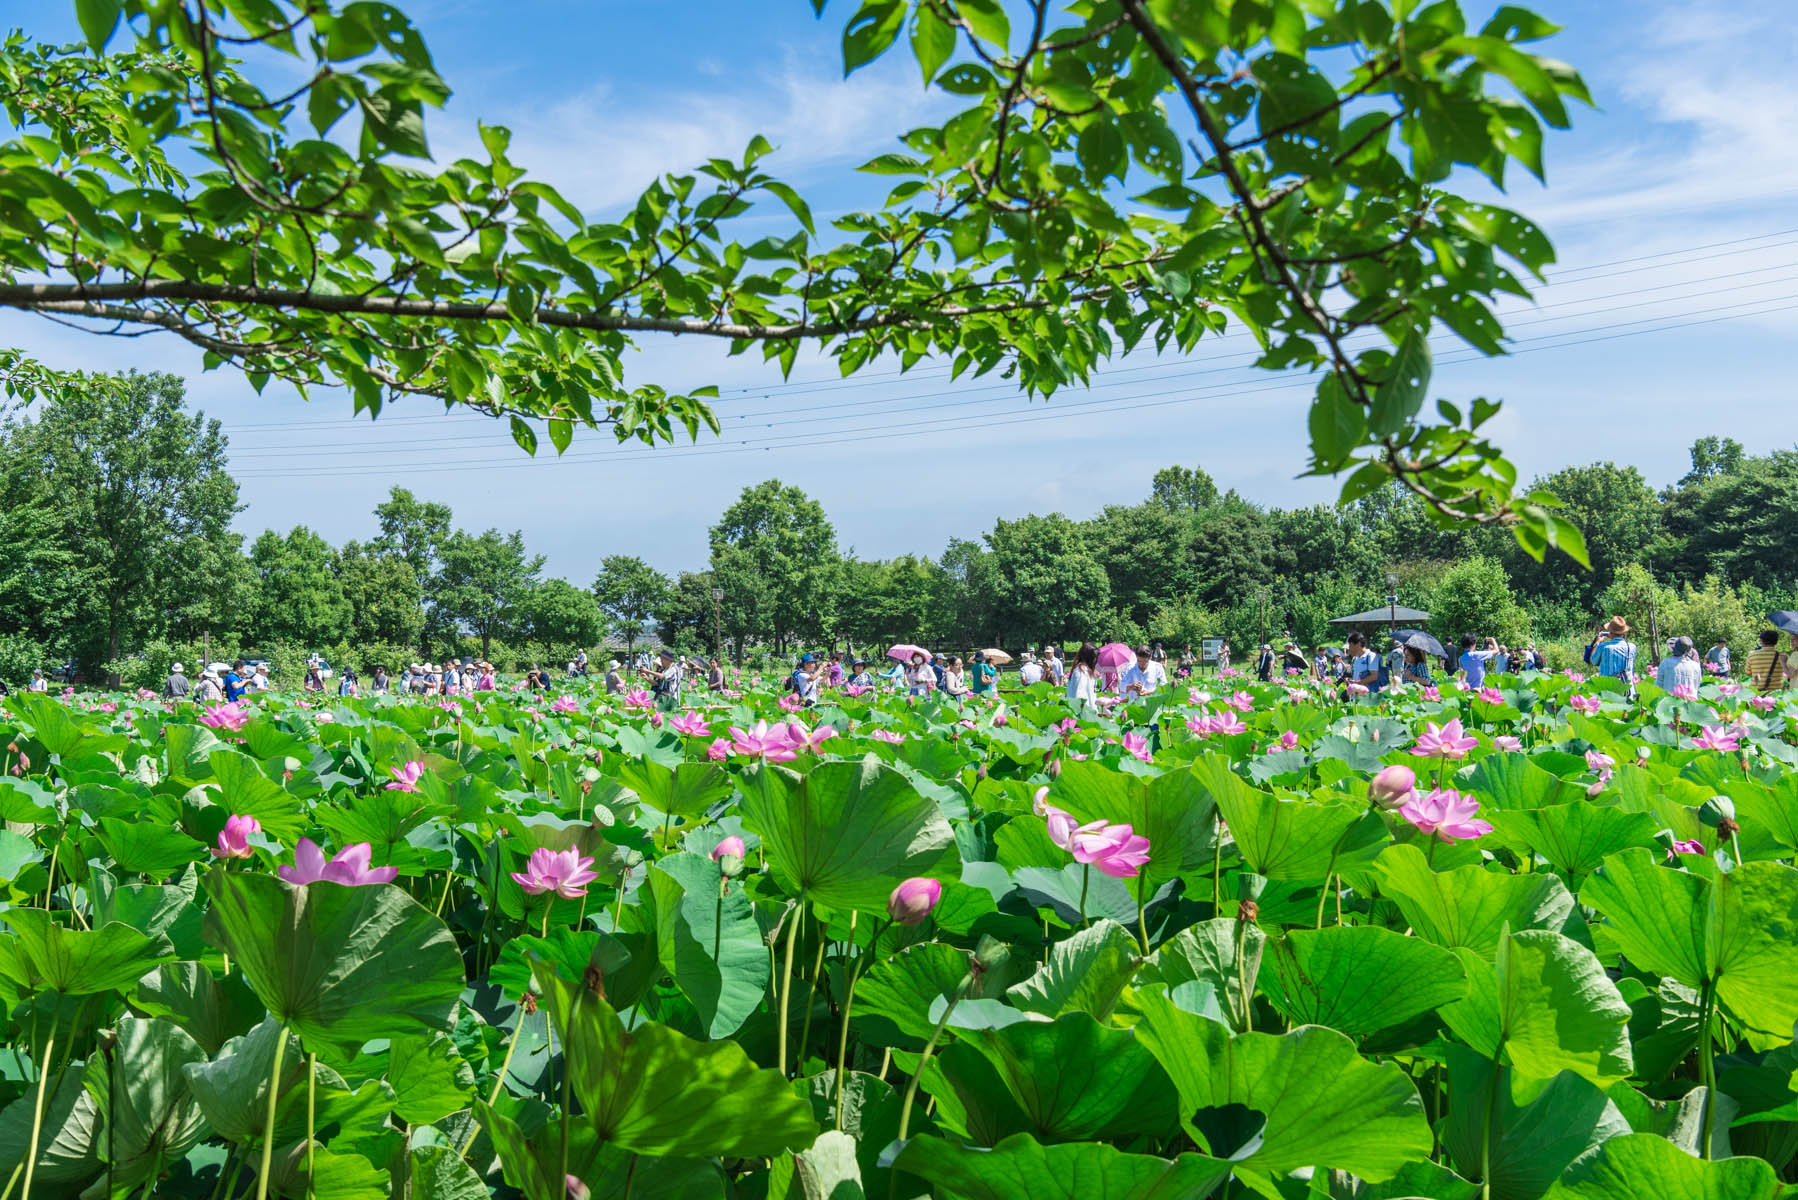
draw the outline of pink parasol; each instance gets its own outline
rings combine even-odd
[[[926,661],[930,661],[932,657],[931,653],[923,647],[902,643],[893,645],[887,652],[887,656],[902,662],[909,662],[914,655],[921,654],[925,657]]]
[[[1134,660],[1134,651],[1124,643],[1114,642],[1102,646],[1097,653],[1097,661],[1100,668],[1107,670],[1117,669]]]

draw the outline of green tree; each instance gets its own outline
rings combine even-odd
[[[1219,607],[1270,583],[1275,576],[1276,552],[1271,529],[1264,515],[1241,500],[1205,511],[1194,523],[1188,546],[1195,595],[1208,606]]]
[[[1745,448],[1734,438],[1707,435],[1696,439],[1689,450],[1691,469],[1680,481],[1680,485],[1690,485],[1723,474],[1734,473],[1740,469],[1746,457]]]
[[[1485,556],[1475,556],[1452,566],[1442,575],[1429,599],[1430,627],[1442,643],[1454,653],[1454,643],[1466,633],[1481,639],[1492,636],[1508,647],[1518,645],[1531,637],[1527,615],[1512,592],[1502,564]]]
[[[36,536],[50,535],[58,553],[77,566],[72,585],[80,595],[58,642],[91,666],[117,661],[126,646],[159,632],[186,597],[209,594],[216,582],[195,569],[236,551],[227,527],[239,508],[237,485],[227,472],[225,438],[218,423],[186,409],[183,381],[167,374],[71,375],[60,380],[30,417],[11,423],[5,431],[8,503],[35,509]],[[61,584],[45,584],[48,600]]]
[[[668,599],[670,583],[667,577],[636,556],[612,555],[602,560],[601,568],[593,584],[593,592],[599,606],[612,621],[614,629],[626,640],[627,648],[634,648],[635,643]]]
[[[1088,550],[1081,526],[1061,514],[998,521],[986,538],[992,554],[993,630],[1000,645],[1022,645],[1044,639],[1091,638],[1103,636],[1103,622],[1111,607],[1110,587],[1103,567]]]
[[[687,651],[702,648],[722,655],[722,648],[716,646],[714,602],[713,598],[714,578],[710,571],[680,573],[654,615],[657,625],[657,637],[665,645]],[[743,646],[738,642],[737,657],[741,662]]]
[[[1690,636],[1701,654],[1721,639],[1730,647],[1733,663],[1740,664],[1756,644],[1765,613],[1751,610],[1740,593],[1714,576],[1708,576],[1697,587],[1688,582],[1683,586],[1670,614],[1660,622],[1666,636]]]
[[[1666,510],[1667,527],[1682,547],[1675,565],[1680,577],[1695,580],[1714,573],[1733,583],[1752,582],[1764,588],[1784,586],[1798,579],[1798,450],[1775,450],[1767,455],[1742,459],[1734,470],[1716,473],[1678,491],[1669,498]]]
[[[1591,102],[1578,73],[1525,48],[1555,27],[1515,5],[1472,24],[1457,2],[1259,5],[1123,2],[1038,8],[1028,37],[1000,3],[861,4],[844,19],[844,71],[860,70],[902,45],[956,115],[906,135],[907,153],[883,154],[867,168],[899,183],[876,210],[841,215],[822,233],[803,197],[758,165],[773,146],[757,135],[738,159],[712,158],[703,174],[654,180],[627,219],[604,224],[509,160],[509,131],[482,125],[480,152],[433,170],[424,113],[451,94],[417,29],[394,6],[311,0],[181,4],[81,0],[87,47],[54,47],[16,35],[0,47],[0,91],[17,134],[7,144],[0,306],[101,320],[108,330],[168,329],[262,382],[344,383],[358,412],[415,392],[511,418],[518,442],[566,447],[578,424],[652,442],[719,428],[703,396],[625,383],[627,352],[644,336],[707,336],[793,364],[807,340],[828,348],[846,375],[889,350],[908,365],[927,353],[980,372],[1003,367],[1033,393],[1087,381],[1117,345],[1182,351],[1240,321],[1270,347],[1261,366],[1314,372],[1309,469],[1348,475],[1349,495],[1392,475],[1444,518],[1507,523],[1532,553],[1579,540],[1555,510],[1513,490],[1515,470],[1481,432],[1498,405],[1430,406],[1432,332],[1451,331],[1484,355],[1503,352],[1494,301],[1553,260],[1550,241],[1525,218],[1449,189],[1475,170],[1501,188],[1511,167],[1543,174],[1543,128],[1569,125],[1568,102]],[[207,146],[210,169],[186,175],[183,154]]]
[[[850,559],[842,563],[835,630],[861,649],[878,651],[897,641],[930,642],[937,637],[943,622],[937,605],[944,592],[943,570],[932,561],[907,555],[885,561],[869,562]]]
[[[1085,525],[1085,541],[1107,575],[1110,597],[1117,611],[1129,622],[1140,625],[1192,589],[1192,568],[1183,552],[1189,528],[1187,510],[1153,501],[1137,506],[1109,506]]]
[[[1512,541],[1508,547],[1497,546],[1521,592],[1526,596],[1558,599],[1587,608],[1610,583],[1619,567],[1642,559],[1661,534],[1661,500],[1635,467],[1620,467],[1608,461],[1564,468],[1535,482],[1535,488],[1550,491],[1562,501],[1565,514],[1583,529],[1591,570],[1563,556],[1537,564]]]
[[[343,642],[350,632],[352,610],[336,568],[336,552],[324,538],[304,526],[297,526],[284,536],[270,529],[259,535],[250,548],[249,559],[256,578],[253,627],[257,641],[274,640],[293,642],[314,651]]]
[[[600,643],[606,633],[605,616],[592,595],[561,578],[551,578],[540,582],[530,589],[525,601],[523,627],[529,638],[543,648],[546,659],[554,656],[557,650],[575,650]]]
[[[793,639],[814,640],[823,637],[834,614],[833,599],[839,561],[834,530],[821,505],[798,488],[772,480],[746,488],[710,531],[711,567],[718,586],[724,590],[724,620],[732,637],[765,640],[782,653]]]
[[[400,558],[408,564],[421,585],[431,577],[441,547],[451,532],[453,515],[449,505],[418,500],[410,490],[396,486],[390,490],[389,499],[376,506],[375,513],[381,532],[371,544],[372,549],[383,555]]]
[[[1219,503],[1220,493],[1212,477],[1202,469],[1173,465],[1157,471],[1152,480],[1151,502],[1178,512],[1195,512]]]
[[[444,539],[439,549],[440,569],[432,581],[429,596],[431,607],[443,628],[464,629],[480,641],[482,657],[491,658],[494,639],[516,640],[528,601],[544,561],[542,557],[528,555],[520,532],[503,535],[494,528],[477,535],[457,529]]]
[[[957,538],[951,540],[938,560],[936,576],[938,591],[933,608],[937,615],[936,625],[926,632],[932,641],[969,647],[976,642],[995,644],[1003,641],[995,624],[998,584],[998,566],[994,553],[978,542]]]
[[[1582,631],[1582,643],[1590,634],[1592,629],[1611,615],[1622,616],[1631,626],[1631,636],[1642,648],[1642,669],[1651,657],[1659,654],[1662,648],[1654,641],[1657,636],[1663,640],[1676,630],[1679,623],[1678,592],[1639,564],[1629,563],[1617,571],[1611,583],[1598,599],[1598,612],[1591,617]]]
[[[337,572],[350,609],[349,638],[353,643],[417,647],[424,623],[423,586],[411,562],[403,555],[383,553],[372,544],[366,545],[352,540],[344,545],[337,556]]]

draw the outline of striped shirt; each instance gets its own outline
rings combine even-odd
[[[1755,648],[1749,655],[1746,662],[1747,675],[1758,692],[1765,693],[1784,686],[1784,656],[1777,648],[1762,645]]]

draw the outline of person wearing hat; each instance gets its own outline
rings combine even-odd
[[[371,695],[388,694],[391,690],[391,682],[384,665],[377,665],[374,669],[371,679],[370,691]]]
[[[671,711],[678,707],[681,687],[684,681],[684,667],[672,649],[664,646],[659,652],[656,666],[650,669],[651,689],[658,711]],[[808,662],[812,656],[806,655]]]
[[[223,700],[223,692],[221,679],[213,668],[209,666],[206,670],[200,674],[195,690],[195,700],[200,703],[216,703]]]
[[[1622,616],[1613,616],[1597,631],[1584,650],[1584,661],[1602,676],[1620,679],[1629,682],[1633,680],[1637,651],[1636,644],[1626,638],[1630,627]]]
[[[1656,672],[1656,683],[1664,691],[1671,692],[1680,687],[1689,688],[1694,695],[1702,682],[1702,669],[1695,645],[1690,637],[1681,636],[1673,640],[1668,655],[1661,660]]]
[[[42,669],[34,669],[28,685],[28,692],[43,693],[47,692],[47,681]]]
[[[1044,677],[1044,666],[1038,662],[1034,653],[1027,650],[1022,653],[1018,675],[1020,684],[1028,687],[1042,681]]]
[[[1263,682],[1271,681],[1275,658],[1271,644],[1263,642],[1259,646],[1255,672],[1257,679]]]
[[[1287,640],[1283,646],[1280,662],[1282,670],[1294,674],[1308,673],[1312,667],[1310,662],[1294,640]]]
[[[858,657],[852,664],[852,672],[846,680],[846,685],[861,688],[870,688],[875,686],[875,677],[869,669],[867,660]]]
[[[804,653],[797,661],[795,667],[788,677],[786,683],[786,691],[795,694],[801,694],[804,690],[804,680],[810,666],[814,661],[814,656],[809,653]]]
[[[607,663],[606,671],[603,682],[606,695],[614,695],[621,694],[625,689],[625,683],[622,673],[622,662],[616,658],[610,658]]]
[[[184,664],[175,661],[171,667],[163,692],[165,698],[176,700],[185,699],[189,694],[191,685],[184,672]]]

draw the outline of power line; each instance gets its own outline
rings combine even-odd
[[[1567,275],[1641,262],[1664,260],[1687,254],[1733,246],[1746,248],[1674,262],[1661,262],[1663,266],[1678,267],[1798,243],[1798,228],[1768,233],[1550,271],[1549,282],[1538,287],[1537,294],[1559,285],[1585,283],[1598,279],[1637,273],[1648,268],[1643,267],[1575,280],[1562,278]],[[949,366],[907,371],[860,372],[852,379],[793,380],[759,385],[734,385],[721,389],[720,403],[758,394],[768,400],[777,392],[793,395],[861,387],[892,386],[880,380],[948,378]],[[284,430],[303,429],[338,423],[343,417],[330,417],[321,419],[238,424],[228,430],[233,436],[255,430]],[[446,413],[442,415],[383,416],[379,420],[386,424],[409,424],[425,422],[492,422],[492,418],[470,414]],[[1213,342],[1239,336],[1250,336],[1246,330],[1234,330],[1215,338]],[[1143,367],[1115,369],[1111,374],[1152,369],[1165,364],[1150,364]],[[1746,247],[1745,243],[1765,241],[1772,238],[1791,238],[1771,245]]]
[[[1121,404],[1111,400],[968,422],[968,417],[953,417],[912,423],[948,426],[909,434],[893,432],[907,425],[880,426],[863,429],[799,434],[734,446],[709,446],[701,450],[677,447],[648,451],[611,451],[571,455],[553,460],[499,459],[442,464],[453,469],[508,470],[626,458],[639,461],[673,457],[696,457],[837,445],[893,437],[907,438],[937,433],[979,430],[1026,422],[1041,422],[1088,414],[1100,407],[1108,413],[1136,411],[1190,402],[1199,392],[1233,388],[1236,396],[1286,390],[1310,390],[1306,384],[1277,380],[1256,388],[1224,384],[1202,389],[1183,390],[1169,398],[1131,397],[1140,403]],[[1510,356],[1693,327],[1798,309],[1798,304],[1784,304],[1754,311],[1706,317],[1702,314],[1792,298],[1775,297],[1686,314],[1674,314],[1545,336],[1573,338],[1551,344],[1521,347]],[[240,478],[317,478],[391,474],[395,469],[387,465],[254,470],[240,474]],[[1439,366],[1492,361],[1486,356],[1470,352],[1465,357],[1440,359]],[[1657,321],[1675,322],[1653,328],[1611,332]]]
[[[1738,290],[1789,282],[1798,276],[1788,275],[1751,284],[1740,284],[1746,277],[1797,268],[1798,261],[1744,271],[1730,272],[1518,310],[1539,312],[1725,279],[1738,281],[1738,286],[1646,300],[1600,309],[1588,309],[1544,318],[1508,322],[1508,330],[1656,304],[1669,304]],[[950,403],[920,406],[916,411],[930,411],[944,407],[988,404],[1016,397],[1018,389],[1005,383],[975,387],[737,413],[723,414],[724,423],[760,418],[852,410],[875,416],[874,408],[949,397]],[[480,434],[417,440],[400,447],[339,448],[336,443],[287,443],[277,450],[240,450],[233,458],[283,457],[294,452],[329,450],[343,454],[390,454],[478,444],[492,445],[492,419],[482,418],[490,427]],[[1239,354],[1187,357],[1104,373],[1087,393],[1119,385],[1118,375],[1176,371],[1196,366],[1224,370],[1249,370],[1262,351],[1256,350]],[[1446,332],[1431,340],[1437,344],[1459,344],[1458,336]],[[1244,330],[1214,338],[1211,344],[1251,336]],[[1244,362],[1242,367],[1219,368],[1218,364],[1234,360]]]

